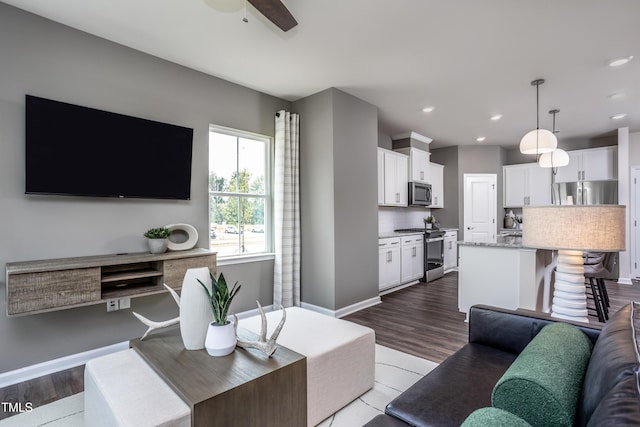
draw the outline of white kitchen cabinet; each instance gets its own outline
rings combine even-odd
[[[617,147],[611,146],[591,149],[569,151],[568,153],[570,158],[569,165],[557,168],[557,173],[555,177],[555,182],[570,182],[585,181],[614,180],[618,180],[617,161]]]
[[[430,175],[429,181],[432,187],[432,204],[429,208],[444,208],[444,166],[439,164],[434,163],[430,163],[429,171]]]
[[[444,272],[446,273],[457,268],[458,264],[458,248],[457,250],[458,232],[455,230],[450,230],[445,233],[444,239],[444,257],[443,264]]]
[[[401,277],[401,240],[398,236],[393,238],[381,238],[378,243],[379,247],[379,290],[384,290],[399,285]]]
[[[401,239],[401,283],[405,283],[416,280],[422,279],[424,276],[424,235],[422,234],[417,235],[403,236]]]
[[[537,163],[515,165],[503,166],[503,205],[505,208],[509,207],[516,208],[530,205],[534,206],[551,205],[551,168],[541,168]]]
[[[412,147],[407,148],[399,148],[394,151],[407,155],[409,159],[409,180],[424,183],[430,183],[430,164],[429,160],[430,156],[429,152]]]
[[[387,206],[402,206],[406,207],[408,204],[408,157],[403,154],[378,148],[380,154],[382,151],[382,166],[380,169],[380,157],[378,157],[379,173],[383,170],[382,177],[383,185],[382,200],[380,204],[381,195],[379,186],[379,204]],[[377,181],[380,186],[381,179],[380,174]]]

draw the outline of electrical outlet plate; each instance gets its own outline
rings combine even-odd
[[[115,311],[119,309],[119,305],[118,300],[108,300],[107,303],[107,312]]]
[[[129,298],[121,298],[123,299],[119,299],[119,309],[127,309],[131,307],[131,299]]]

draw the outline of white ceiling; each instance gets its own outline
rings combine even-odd
[[[522,136],[536,126],[535,87],[529,84],[535,78],[547,79],[540,88],[540,127],[552,128],[550,109],[558,108],[557,125],[560,147],[564,141],[613,135],[620,126],[640,132],[640,0],[283,0],[300,24],[285,34],[264,18],[250,4],[247,8],[248,23],[243,22],[242,0],[3,0],[4,2],[70,26],[250,88],[293,101],[333,86],[379,107],[380,130],[389,135],[411,131],[433,138],[432,148],[473,144],[478,136],[486,136],[485,145],[517,146]],[[628,65],[616,68],[606,66],[609,59],[631,55],[636,56]],[[614,122],[609,116],[626,112],[628,117]],[[436,107],[429,115],[421,111],[424,106]],[[499,113],[504,117],[495,123],[489,116]],[[224,12],[223,3],[232,4],[233,12]],[[620,98],[607,97],[617,93],[625,94]]]

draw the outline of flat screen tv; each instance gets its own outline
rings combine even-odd
[[[26,94],[26,194],[63,195],[128,198],[171,199],[190,200],[193,129],[124,115],[32,96]]]

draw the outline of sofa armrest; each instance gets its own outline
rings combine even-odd
[[[471,307],[469,317],[469,342],[481,344],[496,348],[514,354],[519,354],[542,328],[548,324],[560,321],[574,325],[584,332],[594,344],[600,333],[601,325],[581,323],[557,319],[547,314],[526,310],[511,310],[483,305],[476,305]]]

